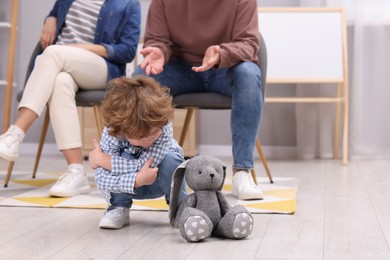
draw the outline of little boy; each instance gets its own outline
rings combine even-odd
[[[105,98],[102,104],[102,114],[106,126],[103,131],[100,145],[94,140],[95,149],[89,153],[89,165],[97,172],[95,178],[97,186],[105,197],[109,205],[99,223],[99,228],[118,229],[129,224],[129,211],[133,199],[149,199],[164,196],[168,204],[169,203],[172,175],[174,171],[184,160],[182,149],[173,138],[173,130],[171,121],[173,114],[172,99],[167,88],[161,86],[152,78],[142,76],[133,78],[117,78],[109,82]],[[182,185],[181,198],[186,195],[185,184]]]

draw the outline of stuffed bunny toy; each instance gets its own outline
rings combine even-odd
[[[226,166],[218,159],[211,156],[196,156],[180,164],[173,174],[170,201],[170,209],[169,216],[171,225],[178,228],[183,238],[190,242],[196,242],[212,236],[234,239],[243,239],[251,234],[253,227],[253,218],[247,209],[241,205],[237,205],[233,207],[228,203],[221,191],[225,180],[226,172]],[[185,178],[186,183],[194,192],[183,198],[179,201],[180,188],[183,183],[183,178]]]

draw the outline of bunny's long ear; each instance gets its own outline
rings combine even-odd
[[[181,189],[182,183],[183,183],[185,170],[187,166],[188,162],[188,159],[181,164],[177,167],[173,175],[172,174],[171,190],[169,206],[169,217],[170,223],[173,227],[176,216],[177,210],[179,203],[179,197]]]
[[[222,191],[226,177],[226,166],[221,160],[223,171],[223,180],[222,184],[218,187],[218,190]]]

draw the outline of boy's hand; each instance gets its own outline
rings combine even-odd
[[[93,169],[97,169],[95,168],[101,167],[111,171],[111,157],[107,154],[104,153],[101,149],[99,143],[96,139],[93,139],[93,142],[94,148],[89,154],[89,166]]]
[[[134,187],[136,188],[140,187],[144,185],[149,185],[153,184],[157,177],[158,168],[156,167],[152,168],[150,167],[153,161],[153,159],[151,158],[147,160],[147,161],[138,173],[136,177],[135,183]]]

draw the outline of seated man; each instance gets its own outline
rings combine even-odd
[[[202,5],[195,1],[169,0],[153,0],[150,6],[146,25],[144,49],[140,53],[145,57],[140,66],[136,68],[134,75],[143,74],[149,75],[155,79],[162,85],[168,87],[172,95],[194,92],[215,92],[232,96],[231,126],[233,150],[233,193],[240,199],[263,199],[263,193],[255,184],[249,172],[254,166],[253,155],[262,109],[262,93],[261,72],[258,66],[259,36],[257,13],[257,2],[253,0],[236,0],[230,1],[216,0],[202,1]]]

